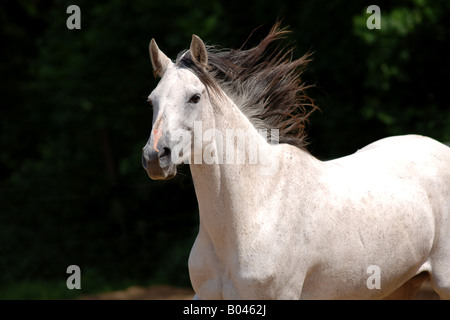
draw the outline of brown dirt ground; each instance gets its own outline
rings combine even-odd
[[[190,300],[193,298],[194,294],[193,290],[188,288],[183,288],[175,287],[167,285],[155,285],[147,288],[139,286],[133,286],[121,291],[107,292],[99,294],[82,296],[80,299],[83,300]]]
[[[83,296],[79,299],[86,300],[190,300],[193,298],[194,294],[193,290],[189,288],[182,288],[165,285],[155,285],[147,288],[139,286],[133,286],[121,291],[108,292],[95,295],[89,295]],[[439,299],[432,289],[430,283],[426,282],[422,287],[415,299],[418,300],[434,300]]]

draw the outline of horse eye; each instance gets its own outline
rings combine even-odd
[[[153,107],[153,103],[151,99],[147,99],[147,101],[151,107]]]
[[[200,94],[196,94],[194,95],[190,98],[189,103],[194,103],[194,104],[199,102],[200,98]]]

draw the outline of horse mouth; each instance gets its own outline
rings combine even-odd
[[[147,150],[144,146],[142,160],[142,165],[145,170],[150,178],[154,180],[168,180],[176,176],[177,170],[176,164],[172,161],[171,156],[171,152],[170,148],[164,148],[157,152],[153,150]]]
[[[147,166],[146,170],[149,177],[153,180],[167,180],[171,179],[175,177],[177,173],[177,169],[175,164],[171,163],[167,166],[163,167],[159,166],[153,166],[149,163],[147,163]]]

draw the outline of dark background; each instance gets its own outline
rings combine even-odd
[[[0,138],[0,298],[71,298],[81,294],[120,289],[130,285],[148,285],[159,283],[189,286],[187,259],[198,228],[198,209],[188,166],[184,166],[176,179],[164,182],[151,181],[141,166],[141,151],[151,130],[151,109],[145,100],[155,85],[148,53],[148,43],[153,36],[169,58],[188,47],[193,33],[199,35],[205,42],[238,49],[256,28],[247,46],[257,44],[279,17],[293,31],[289,39],[297,46],[294,52],[297,58],[308,51],[314,52],[312,61],[302,79],[317,86],[308,92],[322,110],[313,114],[309,128],[309,151],[322,160],[349,154],[379,138],[391,135],[416,133],[430,136],[441,141],[450,141],[450,107],[448,101],[450,78],[450,2],[446,0],[421,0],[386,2],[342,1],[275,1],[271,0],[225,1],[204,0],[150,1],[2,1],[0,5],[0,73],[1,77]],[[73,263],[81,267],[82,290],[69,291],[66,287],[66,268]],[[367,8],[372,3],[381,7],[381,30],[366,29]],[[66,9],[71,3],[81,7],[81,30],[68,30]]]

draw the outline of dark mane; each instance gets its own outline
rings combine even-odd
[[[181,53],[177,60],[177,64],[191,69],[208,88],[217,92],[223,91],[231,98],[257,129],[279,129],[279,143],[288,143],[304,149],[306,145],[306,136],[305,127],[310,113],[317,108],[312,101],[304,92],[308,87],[300,81],[300,76],[304,68],[309,61],[309,53],[296,60],[291,60],[292,48],[287,49],[279,46],[272,46],[275,41],[284,38],[288,31],[280,28],[278,22],[268,34],[256,47],[245,50],[221,50],[213,46],[208,46],[208,69],[196,64],[191,58],[189,51]]]

